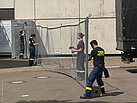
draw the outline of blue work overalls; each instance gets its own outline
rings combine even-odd
[[[22,34],[23,33],[19,34],[20,40],[20,51],[19,58],[21,58],[22,60],[24,53],[24,36],[23,38]]]
[[[85,95],[87,96],[91,96],[92,86],[95,80],[96,79],[99,86],[100,86],[101,90],[101,91],[104,95],[105,91],[104,88],[104,84],[102,80],[102,73],[104,69],[104,66],[101,67],[103,68],[98,69],[98,67],[94,67],[88,78],[86,86]]]
[[[92,86],[95,80],[96,79],[99,86],[100,86],[102,94],[105,94],[104,84],[102,80],[102,72],[103,72],[105,67],[104,66],[104,51],[101,47],[97,47],[93,49],[91,53],[91,57],[93,57],[93,61],[94,67],[88,78],[86,86],[85,95],[90,97],[91,96]]]
[[[35,52],[35,46],[32,44],[35,43],[35,42],[31,37],[29,40],[29,45],[30,45],[29,49],[30,53],[29,61],[29,65],[32,66],[34,65]]]

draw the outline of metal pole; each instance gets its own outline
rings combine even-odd
[[[36,11],[35,4],[35,0],[34,1],[34,19],[36,19]]]
[[[89,17],[86,17],[85,28],[85,37],[86,49],[86,82],[88,78],[88,27]]]
[[[79,1],[79,25],[80,23],[80,0]]]
[[[34,30],[35,35],[36,33],[36,24],[37,26],[36,21],[36,1],[34,0],[34,23],[35,21]]]
[[[78,2],[79,10],[79,31],[77,32],[81,32],[80,27],[80,0],[78,0],[79,4]]]
[[[37,26],[36,21],[36,1],[34,0],[34,23],[35,21],[34,28],[34,32],[37,36],[36,32],[36,24]],[[38,63],[38,58],[37,60],[38,52],[38,45],[36,48],[35,58],[36,60],[35,61],[35,65],[39,64]],[[37,43],[37,37],[35,39]]]
[[[27,36],[27,23],[25,21],[23,27],[25,33],[24,38],[25,36],[25,44],[26,50],[25,48],[26,52],[25,50],[26,54],[26,58],[24,59],[28,59],[27,52],[27,38],[26,40]]]
[[[37,1],[34,0],[34,21],[35,19],[34,23],[35,21],[34,32],[36,35],[36,24],[37,26],[36,21],[36,3],[35,2]]]

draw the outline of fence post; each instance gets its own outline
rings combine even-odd
[[[88,75],[88,27],[89,17],[86,17],[85,28],[85,38],[86,50],[86,81],[87,83]]]

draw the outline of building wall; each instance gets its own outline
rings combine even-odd
[[[6,7],[14,7],[14,3],[15,3],[15,19],[45,19],[64,18],[79,18],[79,16],[82,18],[84,18],[88,16],[89,14],[93,14],[91,18],[95,18],[89,20],[89,42],[93,39],[97,39],[99,43],[100,46],[104,47],[105,50],[107,54],[116,54],[121,52],[117,51],[116,50],[116,28],[115,4],[115,0],[27,0],[25,3],[24,0],[15,0],[15,2],[12,1],[10,0],[9,4],[6,5],[5,0],[1,0],[2,4],[0,2],[0,8],[3,4]],[[74,19],[70,20],[36,20],[37,24],[44,26],[53,27],[58,26],[62,24],[63,25],[70,24],[74,24],[78,23],[79,19]],[[103,17],[102,19],[99,17]],[[96,19],[99,18],[101,19]],[[89,51],[90,53],[90,48]],[[79,4],[80,2],[80,6]]]
[[[34,5],[33,7],[34,3],[34,0],[26,0],[28,1],[20,0],[15,0],[15,19],[33,19],[34,17]]]
[[[0,8],[14,8],[14,0],[0,0]]]

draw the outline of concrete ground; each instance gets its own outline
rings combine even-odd
[[[84,90],[78,82],[71,78],[67,76],[60,74],[47,71],[46,72],[42,66],[36,66],[32,67],[28,66],[28,60],[17,60],[19,59],[12,60],[8,58],[4,58],[0,59],[0,103],[137,103],[137,81],[136,83],[137,74],[128,72],[127,70],[130,70],[134,72],[137,72],[137,63],[125,64],[121,62],[119,62],[120,57],[107,57],[108,61],[106,63],[109,68],[110,78],[103,78],[106,90],[106,96],[83,100],[79,98],[84,92]],[[23,81],[23,83],[21,84],[17,82],[17,84],[13,84],[10,82],[15,82],[18,81]],[[41,78],[39,79],[35,77],[37,77],[44,77],[46,78]],[[90,73],[91,69],[89,69]],[[115,62],[114,64],[112,63]]]

